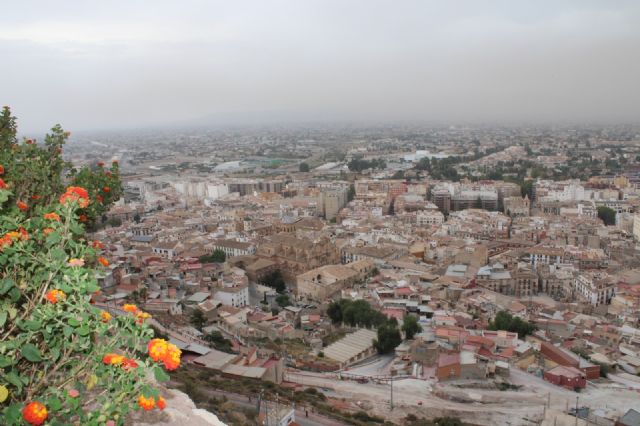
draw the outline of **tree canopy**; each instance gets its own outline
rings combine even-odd
[[[309,172],[310,168],[308,164],[305,162],[301,162],[299,166],[299,171],[302,172]]]
[[[353,301],[348,299],[342,299],[339,301],[335,301],[330,304],[328,308],[327,313],[333,323],[344,323],[353,327],[368,327],[366,328],[376,327],[383,322],[386,318],[382,313],[372,308],[370,304],[364,300],[357,300]]]
[[[224,263],[226,259],[226,255],[224,251],[220,249],[216,249],[212,254],[208,255],[204,255],[199,257],[199,261],[202,263]]]
[[[379,354],[384,354],[392,352],[402,341],[402,339],[396,319],[387,319],[377,328],[377,339],[373,342]]]
[[[372,169],[386,169],[386,163],[384,159],[377,158],[379,159],[366,160],[358,158],[353,158],[347,165],[350,171],[358,172],[362,172],[363,170]]]
[[[283,275],[279,269],[278,269],[268,274],[262,278],[262,284],[263,284],[274,289],[279,293],[283,293],[286,289],[286,285],[284,281]]]
[[[606,226],[610,226],[615,225],[616,219],[616,212],[614,209],[604,206],[597,206],[597,213],[598,217],[602,220]]]
[[[410,340],[414,338],[415,334],[419,333],[423,330],[421,326],[418,322],[418,318],[414,315],[410,314],[404,317],[403,321],[402,330],[405,334],[406,339]]]
[[[504,330],[518,333],[518,337],[522,339],[528,335],[533,333],[537,328],[535,325],[524,320],[519,317],[511,315],[508,311],[502,310],[497,313],[493,321],[490,321],[488,329],[493,330]]]

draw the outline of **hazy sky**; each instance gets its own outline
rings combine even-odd
[[[498,121],[593,121],[640,121],[640,1],[588,0],[481,1],[337,0],[245,1],[179,0],[37,1],[21,0],[8,3],[0,16],[0,103],[12,106],[23,130],[42,130],[58,122],[70,130],[121,128],[180,122],[203,117],[242,117],[243,113],[296,119]]]

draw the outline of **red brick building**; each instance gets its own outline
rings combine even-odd
[[[549,382],[559,386],[561,386],[574,391],[578,389],[582,389],[586,387],[586,374],[577,368],[571,367],[566,367],[560,365],[544,373],[544,379]]]

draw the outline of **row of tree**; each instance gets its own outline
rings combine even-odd
[[[386,167],[386,163],[384,159],[377,159],[367,160],[360,158],[354,158],[347,164],[350,171],[355,172],[361,172],[368,169],[380,169],[384,170]]]
[[[418,322],[418,318],[413,315],[408,315],[404,317],[402,327],[400,328],[395,318],[388,318],[380,312],[372,308],[368,302],[363,300],[358,300],[354,301],[346,299],[332,302],[328,307],[327,314],[334,324],[345,324],[355,327],[377,328],[377,338],[374,342],[377,351],[382,354],[392,352],[402,341],[401,330],[404,332],[407,339],[413,339],[416,334],[422,331],[422,328]]]

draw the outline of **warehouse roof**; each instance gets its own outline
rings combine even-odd
[[[344,337],[344,338],[330,345],[323,351],[326,357],[330,358],[339,362],[344,363],[355,357],[359,354],[368,350],[373,346],[373,341],[377,336],[376,332],[368,329],[361,329]]]

